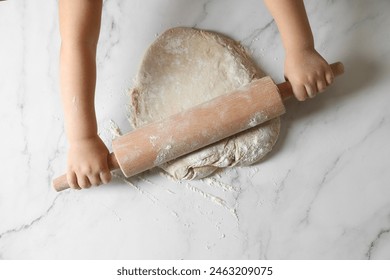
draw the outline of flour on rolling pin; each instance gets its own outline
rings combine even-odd
[[[221,207],[226,210],[238,220],[237,211],[237,207],[238,205],[237,200],[234,206],[230,206],[225,199],[222,198],[204,191],[192,185],[186,184],[185,187],[190,191],[199,194],[204,199],[216,205]],[[114,171],[114,176],[121,180],[130,186],[134,188],[142,195],[154,203],[159,203],[159,205],[168,210],[177,218],[179,217],[179,214],[175,211],[169,208],[165,205],[161,204],[157,198],[151,194],[144,191],[142,186],[137,186],[137,184],[124,176],[120,173],[115,173]],[[240,188],[220,181],[215,178],[206,178],[201,181],[207,186],[216,188],[225,192],[236,192],[240,191]],[[119,127],[114,121],[110,120],[110,124],[109,131],[113,137],[111,138],[116,138],[122,136],[122,133]],[[160,186],[160,184],[157,184],[145,178],[141,175],[137,175],[137,179],[151,185],[156,186]],[[181,182],[178,182],[169,175],[162,172],[159,172],[162,176],[175,182],[181,184]],[[152,145],[154,144],[157,138],[156,136],[150,136],[149,139]],[[174,192],[167,188],[166,191],[170,194],[174,194]],[[159,160],[163,160],[164,155],[160,155],[161,159]]]

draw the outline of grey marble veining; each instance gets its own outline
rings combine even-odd
[[[386,0],[305,1],[318,50],[329,62],[341,60],[345,63],[346,73],[323,95],[303,103],[291,101],[287,105],[287,113],[283,116],[280,137],[272,152],[261,162],[251,167],[231,168],[208,179],[178,183],[156,169],[126,180],[118,173],[109,185],[85,191],[54,192],[50,186],[51,178],[65,170],[67,144],[59,95],[58,62],[60,41],[58,31],[57,1],[29,1],[16,0],[0,2],[0,144],[2,148],[0,170],[0,259],[390,259],[390,123],[390,39],[388,35],[390,2]],[[97,58],[98,72],[96,103],[100,135],[111,148],[111,119],[125,132],[130,130],[127,92],[131,87],[143,54],[156,37],[167,29],[176,26],[189,26],[221,32],[241,42],[261,68],[278,82],[283,80],[283,50],[275,23],[261,1],[255,0],[167,0],[135,1],[106,0],[104,4],[102,25]]]

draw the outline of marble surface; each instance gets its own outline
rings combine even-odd
[[[68,191],[57,193],[50,186],[51,179],[65,170],[67,144],[64,129],[58,82],[59,35],[58,30],[57,1],[29,0],[0,1],[0,145],[1,149],[0,178],[0,259],[390,259],[390,37],[390,1],[384,0],[306,1],[318,51],[330,62],[341,60],[345,63],[346,73],[324,94],[305,103],[289,102],[286,113],[283,117],[280,137],[273,151],[262,162],[251,167],[232,168],[209,179],[190,182],[175,182],[156,169],[135,177],[126,182],[117,176],[109,185],[85,191]],[[157,36],[170,27],[189,26],[218,31],[242,42],[259,65],[278,82],[283,80],[283,49],[275,24],[262,2],[258,0],[149,0],[106,0],[104,4],[103,20],[97,60],[98,74],[96,101],[100,134],[109,148],[111,144],[110,124],[112,119],[125,132],[131,130],[127,120],[128,90],[131,86],[144,51]]]

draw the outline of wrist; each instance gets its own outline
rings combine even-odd
[[[99,138],[100,139],[98,135],[96,134],[93,134],[89,135],[85,135],[77,137],[73,137],[68,139],[69,144],[72,145],[81,143],[85,142],[94,141]]]
[[[287,57],[288,56],[296,55],[309,52],[316,52],[315,47],[314,49],[314,44],[305,44],[305,45],[289,47],[286,47],[285,52]]]
[[[98,137],[98,130],[96,122],[96,119],[92,116],[88,118],[84,116],[80,116],[71,116],[71,120],[67,119],[65,123],[65,128],[67,139],[69,143],[84,141]],[[76,120],[79,119],[79,121]]]

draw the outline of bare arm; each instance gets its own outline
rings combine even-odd
[[[295,96],[300,100],[304,100],[308,97],[314,97],[316,93],[324,90],[326,86],[332,83],[334,76],[328,64],[315,49],[313,36],[306,13],[303,0],[264,0],[267,6],[274,18],[280,32],[285,50],[286,57],[285,64],[285,76],[291,82]]]
[[[99,36],[102,5],[102,0],[59,0],[59,7],[61,42],[60,66],[61,80],[61,94],[65,117],[65,126],[70,147],[68,153],[68,183],[75,188],[83,188],[109,181],[111,177],[107,165],[107,149],[97,134],[97,125],[95,113],[94,100],[96,77],[96,49]]]

